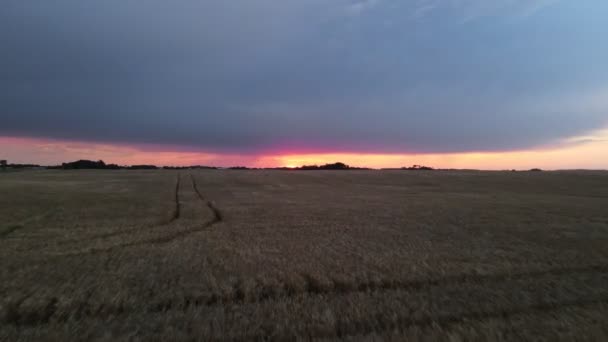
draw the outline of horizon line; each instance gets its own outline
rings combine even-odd
[[[514,168],[494,169],[472,168],[446,168],[427,166],[415,164],[411,166],[391,167],[372,167],[348,165],[338,161],[333,163],[304,165],[296,166],[274,166],[260,167],[241,165],[234,165],[226,166],[194,164],[190,165],[181,165],[141,164],[125,164],[107,163],[101,159],[94,160],[83,159],[51,165],[47,165],[34,163],[7,163],[6,167],[10,168],[25,169],[41,168],[48,169],[71,170],[114,170],[118,169],[125,170],[145,170],[144,166],[153,169],[205,169],[228,170],[274,170],[297,171],[384,171],[472,171],[495,172],[519,172],[542,171],[548,172],[571,171],[608,171],[608,169],[602,168]],[[101,162],[110,167],[100,168],[62,168],[67,164],[74,163],[79,161],[92,162]],[[322,167],[340,163],[345,164],[348,168],[338,169],[330,169]],[[318,169],[307,169],[307,167],[315,167]]]

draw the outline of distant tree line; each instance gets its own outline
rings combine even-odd
[[[426,166],[420,165],[414,165],[410,167],[403,167],[400,169],[405,170],[434,170],[434,168]]]
[[[199,169],[221,169],[213,166],[196,165],[188,166],[160,166],[143,164],[139,165],[123,166],[115,164],[107,164],[102,160],[95,161],[89,160],[76,160],[78,161],[64,163],[56,166],[46,166],[47,169],[59,169],[70,170],[81,169],[126,170],[155,170],[159,169],[172,170]],[[250,168],[243,166],[235,166],[225,168],[232,170],[257,170],[261,169],[272,170],[301,170],[305,171],[312,170],[370,170],[369,168],[353,167],[341,162],[320,165],[305,165],[298,167],[255,168]],[[0,160],[0,169],[4,170],[8,168],[16,169],[33,168],[40,168],[44,167],[36,164],[10,164],[5,160]],[[409,167],[393,168],[384,168],[381,170],[422,170],[426,171],[435,170],[434,168],[422,165],[413,165]],[[538,168],[534,168],[527,171],[530,172],[540,172],[544,170]]]
[[[61,166],[51,167],[49,168],[62,169],[116,169],[120,169],[120,166],[113,164],[107,164],[102,160],[97,161],[85,160],[80,160],[66,163],[62,163]]]
[[[34,164],[17,164],[13,163],[9,164],[7,160],[0,160],[0,168],[4,170],[7,168],[17,169],[28,168],[34,168],[41,167],[40,165]]]
[[[38,168],[43,167],[37,164],[8,164],[7,167],[12,168],[18,169],[25,168]]]
[[[62,169],[66,170],[83,169],[92,169],[115,170],[156,170],[162,168],[155,165],[149,165],[145,164],[126,166],[122,166],[115,164],[107,164],[102,160],[97,161],[85,160],[79,160],[74,162],[62,163],[62,165],[46,167],[49,169]],[[198,165],[194,166],[184,166],[180,167],[168,166],[163,166],[162,169],[174,170],[193,169],[216,169],[215,167],[207,166],[203,166]]]
[[[199,169],[219,169],[218,167],[198,165],[188,166],[165,166],[159,167],[155,165],[148,165],[144,164],[140,165],[122,166],[115,164],[107,164],[102,160],[97,161],[81,159],[73,162],[66,162],[56,166],[47,166],[46,169],[56,169],[71,170],[88,169],[111,170],[155,170],[159,169],[172,170]],[[261,169],[276,170],[300,170],[304,171],[315,170],[369,170],[369,168],[353,167],[341,162],[335,162],[322,165],[305,165],[298,167],[257,168],[251,168],[244,166],[234,166],[225,168],[231,170],[257,170]],[[0,164],[3,168],[6,166],[16,168],[41,167],[42,166],[31,164],[7,164],[4,159]],[[432,168],[418,165],[406,168],[399,168],[405,170],[432,170]]]
[[[367,168],[353,167],[341,162],[334,163],[321,165],[305,165],[298,167],[285,167],[263,168],[251,168],[243,166],[237,166],[229,167],[226,169],[235,170],[302,170],[306,171],[311,170],[370,170]]]
[[[436,170],[433,168],[428,166],[420,165],[414,165],[410,167],[392,168],[385,168],[382,170],[425,170],[429,171],[432,170]]]
[[[294,169],[303,170],[351,170],[360,169],[362,168],[353,167],[341,162],[335,162],[337,163],[326,164],[318,166],[319,165],[305,165]]]

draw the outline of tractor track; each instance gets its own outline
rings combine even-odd
[[[181,302],[186,306],[203,307],[210,307],[228,304],[257,304],[270,301],[289,300],[304,296],[325,296],[329,297],[363,293],[369,294],[396,291],[422,291],[432,288],[440,288],[481,284],[499,284],[510,281],[517,282],[534,280],[552,277],[558,279],[574,279],[578,276],[608,276],[608,265],[591,265],[580,267],[569,267],[514,273],[508,272],[484,275],[476,275],[466,274],[427,279],[394,281],[385,279],[372,282],[360,282],[346,283],[333,280],[322,285],[307,274],[301,274],[304,281],[303,287],[294,287],[287,284],[271,287],[262,283],[253,286],[257,290],[247,292],[238,281],[232,285],[231,289],[221,294],[212,294],[208,296],[200,296],[184,297]],[[164,311],[180,306],[168,302],[160,305]]]
[[[197,232],[203,231],[218,223],[223,221],[223,217],[221,212],[212,201],[207,201],[198,188],[194,177],[190,173],[190,177],[193,190],[196,194],[198,199],[205,204],[208,209],[213,213],[213,219],[198,226],[189,227],[185,229],[174,232],[168,235],[135,241],[117,244],[102,248],[94,248],[79,252],[58,254],[55,256],[75,256],[95,254],[114,251],[119,249],[136,246],[164,244]],[[181,213],[181,207],[179,190],[181,183],[181,177],[178,173],[175,190],[175,208],[171,219],[168,224],[154,227],[168,226],[171,223],[176,222],[180,219]],[[104,235],[104,237],[115,236],[113,235]],[[139,228],[133,231],[143,231]],[[122,232],[115,235],[122,235]]]
[[[335,333],[324,333],[322,332],[311,335],[313,339],[330,338],[336,336],[339,338],[345,338],[402,331],[416,327],[425,329],[437,326],[446,327],[461,323],[481,322],[493,319],[499,319],[506,321],[519,316],[558,312],[562,310],[576,308],[586,308],[608,304],[608,297],[594,298],[571,301],[556,302],[550,303],[547,302],[530,305],[521,305],[498,310],[487,310],[474,311],[453,315],[448,314],[434,316],[410,317],[403,315],[399,315],[395,321],[381,326],[377,326],[362,320],[351,322],[347,322],[344,327],[337,325]],[[265,336],[250,336],[254,339],[261,339]]]
[[[213,212],[214,216],[214,220],[213,224],[220,222],[223,220],[223,216],[221,212],[215,205],[213,201],[210,201],[206,200],[199,190],[195,179],[193,175],[191,173],[190,176],[194,190],[200,200],[206,203],[207,207]]]
[[[329,289],[325,291],[309,286],[300,291],[285,292],[279,295],[271,291],[263,291],[256,294],[243,292],[238,283],[234,284],[231,293],[211,294],[205,297],[197,296],[186,296],[149,303],[142,307],[134,307],[124,303],[102,303],[90,301],[91,294],[87,295],[84,301],[70,304],[78,315],[101,319],[133,314],[154,314],[168,312],[188,312],[193,309],[223,306],[230,304],[242,305],[263,303],[269,301],[294,300],[296,296],[300,298],[324,296],[338,296],[361,292],[370,295],[397,290],[411,290],[420,291],[436,287],[440,288],[468,284],[487,287],[507,281],[534,281],[546,277],[557,277],[544,281],[564,284],[561,278],[565,277],[571,280],[575,274],[605,276],[608,271],[608,265],[593,265],[588,267],[570,268],[560,268],[544,271],[525,272],[514,274],[507,273],[484,276],[464,276],[439,278],[435,280],[404,282],[387,286],[373,286],[367,287],[357,283],[352,289],[339,288]],[[608,295],[597,293],[593,295],[581,294],[568,299],[533,299],[528,303],[499,304],[493,308],[466,308],[462,312],[430,314],[426,313],[400,315],[395,319],[380,327],[363,320],[343,327],[337,324],[335,334],[340,337],[345,337],[355,335],[379,333],[412,327],[429,327],[435,325],[448,325],[471,321],[481,321],[491,319],[508,319],[514,316],[558,311],[564,309],[586,307],[600,305],[608,305]],[[10,315],[5,316],[4,323],[16,325],[37,325],[68,320],[67,313],[55,297],[48,297],[43,304],[42,316],[37,308],[23,309],[19,306],[32,294],[28,294],[11,303],[4,303],[10,310]],[[527,284],[518,284],[523,290]],[[575,283],[566,287],[576,287]]]
[[[38,215],[23,220],[18,223],[10,224],[3,229],[0,230],[0,240],[6,239],[12,234],[18,230],[25,229],[28,224],[34,222],[38,221],[47,217],[53,214],[53,210],[50,210]]]
[[[169,218],[166,222],[146,224],[145,226],[141,227],[123,229],[119,231],[98,234],[81,239],[77,240],[69,240],[60,242],[61,245],[68,245],[76,242],[80,243],[83,241],[90,241],[128,234],[132,233],[141,232],[153,228],[165,226],[170,224],[179,219],[181,212],[181,205],[179,199],[179,189],[181,181],[181,175],[178,173],[175,184],[174,197],[174,207],[171,214]]]
[[[23,225],[19,224],[15,224],[7,227],[1,231],[0,232],[0,239],[2,239],[6,238],[11,234],[16,231],[23,228]]]
[[[135,246],[152,245],[165,244],[191,234],[203,231],[210,227],[217,222],[206,222],[204,225],[185,229],[167,236],[163,236],[120,244],[110,246],[106,248],[97,248],[91,249],[81,252],[57,254],[56,256],[66,257],[67,256],[76,256],[89,255],[110,252],[117,250]]]
[[[179,198],[179,189],[181,181],[181,175],[182,174],[178,173],[175,188],[175,206],[173,214],[168,222],[168,224],[178,219],[179,219],[181,211],[181,206]]]

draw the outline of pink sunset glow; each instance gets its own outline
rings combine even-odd
[[[202,151],[185,151],[178,147],[168,146],[130,145],[83,142],[17,137],[0,137],[1,158],[13,163],[33,163],[45,165],[55,165],[63,162],[84,159],[102,160],[122,165],[148,164],[174,166],[200,165],[219,166],[278,167],[282,166],[293,167],[304,165],[332,163],[339,161],[355,166],[377,168],[399,167],[420,164],[441,168],[500,170],[505,169],[525,169],[537,167],[545,169],[570,169],[575,168],[604,169],[608,168],[608,131],[599,131],[588,136],[569,139],[558,145],[521,151],[413,154],[335,153],[304,153],[250,154],[210,153]]]

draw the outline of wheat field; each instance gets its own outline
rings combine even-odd
[[[569,340],[601,341],[608,340],[608,172],[583,171],[555,172],[403,171],[314,171],[230,170],[83,171],[44,170],[0,173],[0,341],[55,341],[279,340],[357,340],[542,341]]]

